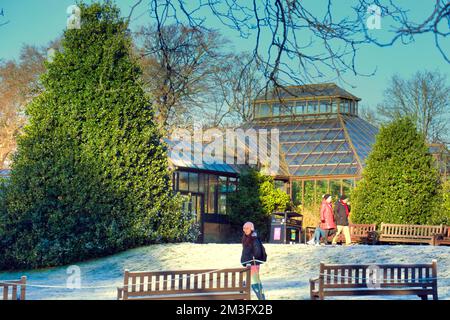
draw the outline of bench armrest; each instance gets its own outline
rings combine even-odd
[[[318,286],[319,282],[319,278],[312,278],[309,280],[310,284],[310,296],[311,300],[313,300],[317,299],[316,283]],[[319,289],[320,291],[320,288]]]
[[[312,278],[309,280],[310,284],[310,288],[312,291],[315,290],[316,284],[319,282],[319,278]]]

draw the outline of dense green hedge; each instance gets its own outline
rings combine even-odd
[[[59,265],[108,254],[147,243],[189,240],[192,219],[181,212],[181,200],[172,195],[165,147],[161,141],[161,135],[153,121],[154,111],[140,84],[140,69],[130,53],[132,44],[126,24],[113,4],[106,3],[88,5],[80,4],[82,21],[81,29],[66,30],[62,42],[63,48],[47,66],[48,70],[41,79],[46,90],[27,107],[29,122],[18,142],[18,150],[14,160],[11,177],[7,187],[0,192],[0,268],[24,268]]]
[[[381,223],[430,224],[445,223],[448,219],[448,214],[441,209],[441,193],[440,178],[432,157],[429,153],[424,137],[418,133],[414,123],[408,118],[401,118],[381,128],[371,152],[366,161],[366,167],[363,172],[362,177],[352,194],[352,221],[359,223]]]
[[[443,188],[443,211],[446,216],[447,217],[448,217],[446,222],[449,226],[450,224],[450,180],[448,180],[444,183]]]
[[[264,175],[254,169],[249,169],[240,173],[239,180],[239,185],[237,191],[227,196],[227,203],[229,216],[232,223],[238,225],[242,225],[249,220],[254,223],[259,235],[263,239],[267,239],[269,235],[270,218],[273,211],[284,211],[290,206],[290,199],[289,195],[274,186],[273,178]]]

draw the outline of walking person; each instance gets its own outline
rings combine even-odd
[[[349,222],[350,208],[348,204],[348,197],[343,194],[335,204],[334,213],[335,219],[337,226],[337,232],[333,239],[332,244],[335,245],[340,234],[343,233],[345,238],[345,245],[351,245],[351,239],[349,227]]]
[[[332,233],[335,228],[336,230],[336,224],[335,224],[333,211],[332,204],[332,198],[330,194],[325,194],[322,199],[321,207],[320,209],[321,229],[324,230],[324,236],[325,244],[328,244],[328,238]]]
[[[267,256],[264,248],[261,241],[258,237],[253,223],[251,222],[246,222],[243,227],[243,231],[242,244],[243,246],[241,258],[241,264],[246,267],[250,266],[251,274],[251,286],[256,295],[259,300],[265,300],[265,296],[263,288],[259,274],[260,268],[260,264],[266,261]]]

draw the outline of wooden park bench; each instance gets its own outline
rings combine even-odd
[[[22,276],[20,280],[16,280],[3,282],[0,282],[0,295],[2,298],[2,300],[25,300],[26,294],[26,276]]]
[[[310,280],[310,296],[312,300],[323,299],[328,296],[371,296],[414,295],[418,296],[423,300],[427,300],[429,295],[432,296],[433,300],[438,300],[437,273],[437,263],[434,259],[431,264],[382,264],[378,265],[360,264],[356,265],[320,264],[320,273],[318,278]],[[378,275],[374,275],[372,270],[377,269]]]
[[[235,269],[211,270],[195,270],[173,271],[149,272],[132,272],[125,270],[123,287],[118,288],[118,299],[121,300],[250,300],[251,288],[251,283],[250,268],[237,268]]]
[[[352,243],[374,243],[376,240],[376,224],[349,224],[350,232],[351,239]],[[345,242],[345,237],[343,233],[341,233],[338,238],[338,242]],[[329,241],[333,240],[334,235],[331,235]]]
[[[435,236],[443,233],[444,227],[443,225],[436,226],[430,225],[417,225],[395,224],[390,224],[382,223],[379,235],[379,242],[396,243],[409,243],[426,244],[435,245]]]
[[[450,227],[448,226],[444,226],[442,234],[439,234],[435,235],[434,242],[435,245],[450,245]]]

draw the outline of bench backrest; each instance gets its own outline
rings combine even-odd
[[[434,259],[431,264],[380,264],[376,265],[366,264],[346,265],[320,264],[320,274],[319,279],[320,285],[324,288],[374,288],[375,284],[382,288],[405,287],[433,287],[437,285],[437,263]],[[370,271],[374,269],[378,269],[378,276]],[[376,282],[372,282],[375,276]]]
[[[367,236],[369,233],[370,232],[376,231],[376,224],[351,224],[349,225],[350,229],[350,234],[356,236]]]
[[[437,226],[429,225],[417,225],[395,224],[389,224],[381,223],[381,236],[397,237],[404,238],[402,237],[413,238],[431,238],[437,234],[442,234],[444,230],[444,226],[442,225]]]
[[[26,296],[26,276],[22,276],[20,280],[9,281],[5,282],[0,282],[0,296],[2,300],[25,300]]]
[[[233,269],[209,270],[192,270],[172,271],[150,272],[131,272],[125,269],[124,278],[124,285],[122,289],[122,299],[168,295],[197,294],[234,292],[242,295],[243,298],[250,297],[250,287],[251,281],[250,268],[237,268]]]

